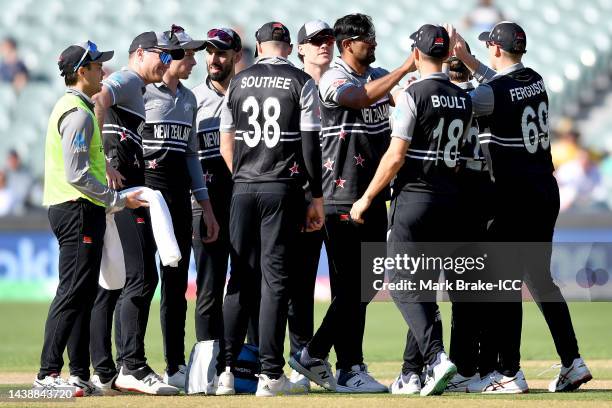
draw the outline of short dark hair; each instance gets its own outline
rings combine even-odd
[[[470,72],[469,70],[462,61],[456,58],[453,58],[448,62],[449,66],[449,78],[454,81],[459,82],[467,82],[470,78]]]
[[[77,71],[73,72],[69,72],[64,74],[64,81],[66,86],[72,86],[77,84],[78,80],[78,68]],[[89,70],[91,67],[89,63],[85,64],[87,65],[83,65],[80,67],[86,68]]]
[[[375,32],[374,25],[370,16],[364,14],[357,13],[353,14],[350,14],[337,19],[334,25],[334,35],[336,39],[336,44],[339,51],[341,54],[343,52],[342,45],[342,41],[348,38],[358,36],[373,36]]]

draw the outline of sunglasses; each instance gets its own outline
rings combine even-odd
[[[82,66],[83,63],[89,52],[93,52],[97,53],[98,49],[96,44],[88,40],[87,43],[87,48],[86,48],[84,53],[77,64],[75,65],[73,73],[74,72],[76,72],[80,66]]]
[[[366,36],[358,35],[359,36],[355,36],[347,38],[347,40],[355,41],[359,41],[364,42],[368,44],[374,44],[376,40],[376,36],[374,35],[370,35]]]
[[[210,40],[211,39],[217,38],[224,42],[228,43],[232,43],[233,41],[233,36],[231,35],[227,32],[221,29],[212,29],[207,32],[207,36]]]
[[[158,49],[152,48],[148,48],[150,49],[146,49],[143,51],[158,54],[160,61],[165,65],[169,64],[172,60],[172,57],[170,53]]]
[[[493,47],[491,46],[499,45],[496,42],[492,41],[486,41],[485,44],[486,44],[486,48]]]
[[[318,36],[307,40],[306,42],[318,47],[324,44],[328,44],[326,45],[331,46],[333,45],[335,41],[335,37],[331,36]]]

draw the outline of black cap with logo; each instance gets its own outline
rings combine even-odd
[[[279,22],[270,22],[261,26],[255,33],[256,41],[260,43],[271,41],[275,41],[284,42],[291,45],[290,32],[286,26]],[[255,50],[255,57],[259,56],[258,55],[257,48]]]
[[[79,67],[84,66],[90,63],[102,63],[111,59],[114,55],[114,51],[98,51],[96,44],[90,41],[86,41],[88,42],[71,45],[62,52],[58,60],[58,65],[61,75],[64,76],[70,73],[76,72]]]
[[[240,51],[242,48],[242,44],[240,36],[233,30],[229,28],[214,28],[208,31],[207,35],[207,39],[205,41],[205,46],[210,45],[220,50],[229,50]]]
[[[498,45],[504,50],[510,53],[517,54],[521,54],[526,53],[526,35],[523,29],[518,24],[507,21],[502,21],[494,26],[491,31],[482,32],[478,38],[479,40],[494,43]]]
[[[134,38],[129,48],[129,54],[135,51],[139,48],[146,49],[155,48],[169,53],[175,61],[184,58],[184,51],[181,47],[178,38],[170,30],[162,33],[157,33],[152,31],[141,33],[141,34]]]
[[[333,37],[334,33],[333,29],[325,22],[321,20],[314,20],[306,23],[299,29],[297,37],[298,44],[303,44],[318,35],[324,36],[328,36]]]
[[[178,38],[179,44],[184,50],[188,50],[199,51],[205,49],[205,41],[201,40],[193,40],[192,37],[187,34],[183,27],[173,24],[170,31]]]
[[[409,37],[414,41],[414,46],[426,55],[437,58],[444,58],[449,54],[450,41],[448,33],[444,27],[430,24],[425,24]]]

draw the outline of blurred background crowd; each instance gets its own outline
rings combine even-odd
[[[279,20],[295,31],[306,21],[317,18],[327,19],[332,26],[336,16],[359,11],[372,16],[377,29],[377,60],[374,65],[391,68],[401,63],[410,49],[409,34],[424,22],[454,23],[468,41],[477,57],[486,62],[485,50],[475,40],[478,33],[505,19],[517,21],[527,32],[527,53],[524,61],[543,75],[550,97],[551,148],[561,195],[561,211],[581,213],[605,212],[612,209],[612,0],[514,0],[510,2],[442,0],[428,6],[417,0],[398,0],[381,7],[376,0],[357,0],[350,3],[316,2],[308,9],[299,0],[279,3],[268,0],[237,0],[229,7],[220,0],[208,0],[205,4],[195,0],[101,0],[93,2],[74,0],[0,0],[0,105],[0,216],[22,216],[45,210],[41,207],[42,173],[44,162],[44,143],[48,116],[63,87],[56,65],[58,52],[69,44],[89,40],[96,42],[101,49],[115,49],[115,57],[107,67],[107,73],[120,68],[127,60],[127,47],[134,36],[143,31],[163,31],[176,23],[201,36],[210,28],[229,25],[240,32],[246,47],[243,67],[251,63],[255,29],[265,21]],[[201,57],[187,85],[193,87],[205,77],[205,65]],[[292,59],[299,67],[299,61],[293,55]]]

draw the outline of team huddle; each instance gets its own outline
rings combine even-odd
[[[516,23],[502,22],[479,36],[489,50],[490,68],[473,57],[467,44],[452,26],[423,25],[412,36],[412,52],[402,65],[391,72],[373,66],[377,44],[373,21],[363,13],[340,17],[332,27],[320,20],[305,23],[297,33],[298,55],[304,68],[297,68],[287,59],[293,50],[290,32],[281,22],[265,23],[256,33],[255,64],[238,72],[243,50],[240,36],[230,28],[209,29],[205,40],[194,40],[178,25],[163,33],[144,32],[130,44],[128,66],[103,79],[102,63],[112,59],[113,51],[101,52],[93,42],[69,46],[57,62],[68,89],[51,114],[46,142],[44,203],[49,206],[49,221],[60,245],[59,286],[47,317],[40,370],[33,386],[38,389],[70,388],[76,396],[117,394],[126,391],[173,396],[180,392],[230,395],[244,391],[239,367],[246,341],[255,349],[256,396],[308,393],[313,382],[331,392],[438,395],[445,392],[522,393],[530,390],[520,367],[522,309],[520,292],[506,302],[453,302],[450,352],[445,353],[440,312],[434,299],[423,300],[414,291],[390,294],[408,327],[401,371],[391,386],[381,384],[368,371],[362,349],[367,307],[377,291],[363,295],[359,261],[362,243],[471,242],[539,242],[549,249],[559,208],[559,192],[553,173],[548,126],[548,99],[541,75],[520,63],[526,48],[526,34]],[[498,265],[506,274],[524,282],[543,313],[563,366],[548,391],[572,391],[593,378],[580,355],[567,304],[550,275],[550,250],[534,254],[517,247],[513,265]],[[161,290],[161,324],[166,368],[162,378],[147,364],[144,342],[151,302],[159,282]],[[328,256],[332,300],[319,328],[313,328],[314,286],[323,242]],[[197,342],[186,365],[185,355],[188,267],[192,248],[197,270],[195,320]],[[198,52],[204,51],[208,76],[191,91],[180,82],[189,78]],[[178,261],[168,263],[161,255],[167,243],[158,231],[169,217]],[[290,338],[290,377],[285,376],[284,342],[287,327]],[[109,267],[102,258],[115,258],[118,279],[108,279]],[[70,378],[60,378],[66,348],[70,361]],[[400,87],[400,80],[417,70],[420,78]],[[337,357],[335,375],[327,358],[333,347]],[[155,255],[159,249],[161,261],[158,274]],[[103,256],[117,242],[120,250]]]

